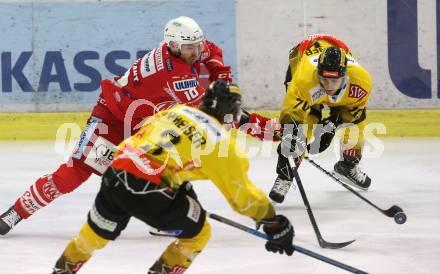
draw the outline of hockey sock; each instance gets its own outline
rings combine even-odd
[[[206,245],[210,238],[211,234],[211,228],[209,223],[205,220],[205,222],[200,233],[196,236],[192,238],[188,239],[179,239],[170,244],[161,256],[150,269],[150,273],[158,273],[162,274],[175,273],[182,273],[186,271],[189,267],[195,258],[203,249]]]
[[[26,219],[40,209],[44,207],[50,203],[62,194],[58,190],[53,180],[52,175],[48,175],[40,178],[32,185],[30,187],[28,191],[27,191],[15,202],[14,207],[15,211],[24,219]]]
[[[104,248],[109,241],[103,238],[96,234],[88,224],[85,224],[82,228],[78,236],[72,239],[64,251],[62,255],[55,265],[55,270],[64,273],[76,273],[91,257],[94,251],[100,249]]]

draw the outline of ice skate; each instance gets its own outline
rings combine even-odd
[[[352,165],[344,161],[338,161],[334,166],[335,175],[339,177],[343,182],[349,185],[360,189],[366,191],[369,187],[371,183],[371,179],[365,172],[361,171],[358,164]]]
[[[15,210],[13,206],[0,216],[0,235],[5,235],[18,223],[22,220],[22,219]]]

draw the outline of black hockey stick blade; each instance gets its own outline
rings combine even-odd
[[[349,245],[357,240],[346,241],[348,242],[335,243],[329,242],[328,242],[321,238],[321,239],[318,240],[319,242],[320,247],[322,248],[335,249],[339,249]]]
[[[390,217],[394,217],[397,213],[402,212],[404,211],[399,207],[400,206],[394,205],[392,206],[388,209],[387,210],[383,210],[383,212],[386,216]]]

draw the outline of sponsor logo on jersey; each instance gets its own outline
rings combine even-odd
[[[182,91],[196,88],[198,86],[198,82],[197,78],[191,78],[193,79],[189,79],[177,81],[173,82],[173,86],[175,91]]]
[[[148,52],[142,59],[141,64],[142,62],[141,69],[141,76],[144,78],[157,72],[155,65],[155,60],[154,62],[155,56],[156,51],[157,53],[157,49],[153,49],[153,51]]]
[[[357,85],[351,84],[350,87],[348,97],[353,98],[361,99],[367,95],[367,92],[359,86]]]
[[[139,71],[138,68],[140,59],[137,59],[134,63],[132,68],[133,72],[133,82],[135,85],[139,84],[139,74],[138,76]]]
[[[170,58],[168,58],[165,60],[167,71],[170,72],[173,70],[173,66],[172,62]]]
[[[88,143],[93,133],[102,119],[92,116],[90,120],[82,134],[81,133],[80,139],[72,155],[73,158],[79,159],[81,158]]]
[[[49,176],[47,182],[45,182],[42,188],[43,193],[47,200],[52,201],[56,199],[58,197],[62,195],[57,188],[55,184],[52,179],[52,176]]]
[[[316,101],[320,99],[321,98],[326,95],[325,91],[323,90],[319,84],[317,86],[313,87],[310,91],[311,96],[312,100],[312,101]]]
[[[107,219],[99,213],[95,205],[94,204],[92,208],[89,212],[89,216],[91,221],[92,222],[101,229],[104,230],[111,232],[115,232],[115,231],[117,227],[118,223]]]
[[[40,209],[41,207],[30,192],[29,191],[25,191],[27,192],[20,198],[20,202],[23,208],[27,213],[31,215]]]
[[[187,214],[187,217],[196,223],[198,223],[201,213],[201,208],[199,204],[192,198],[188,196],[186,196],[189,202],[189,206]]]
[[[146,72],[150,72],[150,64],[149,62],[145,62],[144,65],[144,69]],[[144,58],[147,59],[150,57],[151,53],[151,51],[147,53]]]
[[[98,137],[95,142],[84,163],[88,165],[101,173],[103,173],[111,163],[114,155],[115,145],[109,141],[102,137]]]
[[[157,49],[155,53],[155,58],[157,70],[163,70],[164,68],[163,64],[162,51],[162,47],[161,47],[157,48]]]
[[[326,95],[324,94],[326,94],[324,90],[320,88],[321,89],[319,89],[315,92],[312,94],[312,101],[316,101],[322,97]]]

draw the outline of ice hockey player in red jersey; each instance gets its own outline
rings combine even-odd
[[[54,172],[43,176],[37,179],[22,196],[17,199],[13,206],[0,216],[0,235],[7,234],[21,219],[26,219],[64,194],[72,192],[93,174],[101,175],[112,160],[115,145],[119,144],[123,139],[132,135],[140,126],[142,121],[157,112],[171,107],[177,104],[184,104],[192,106],[198,106],[205,91],[199,82],[199,73],[203,64],[209,72],[209,80],[223,79],[231,83],[231,68],[223,64],[222,50],[213,43],[205,39],[203,31],[193,19],[182,16],[169,21],[164,28],[164,41],[141,58],[135,61],[131,68],[121,77],[116,77],[115,81],[103,80],[101,84],[102,91],[91,113],[86,126],[74,151],[67,162],[63,164]]]

